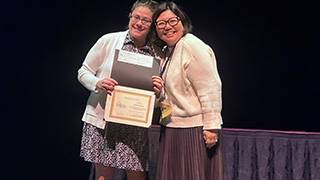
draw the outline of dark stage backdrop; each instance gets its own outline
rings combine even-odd
[[[28,1],[12,0],[1,3],[1,85],[2,93],[1,114],[1,152],[3,169],[1,170],[0,179],[44,179],[53,180],[72,179],[83,180],[87,179],[90,166],[79,158],[79,151],[82,125],[81,118],[89,92],[77,82],[77,71],[89,49],[99,37],[106,33],[126,29],[129,10],[133,1],[81,0],[48,1],[32,0]],[[296,3],[289,1],[255,1],[251,0],[237,1],[191,1],[181,0],[177,1],[190,16],[194,26],[194,34],[211,46],[216,53],[220,75],[223,82],[223,109],[224,127],[306,131],[319,131],[318,120],[319,81],[317,76],[319,55],[319,37],[318,18],[314,6],[303,2]]]

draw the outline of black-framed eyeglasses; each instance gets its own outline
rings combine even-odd
[[[165,21],[166,20],[160,20],[155,22],[157,23],[155,23],[157,27],[161,29],[164,28],[166,28],[164,27],[168,24],[173,27],[174,26],[178,24],[180,20],[180,18],[178,17],[173,17],[169,18],[169,19]]]
[[[142,24],[145,25],[150,25],[152,21],[149,19],[145,17],[140,17],[139,15],[135,15],[129,14],[129,18],[135,23],[139,22],[140,20]]]

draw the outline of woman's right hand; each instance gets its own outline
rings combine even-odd
[[[209,148],[209,149],[213,147],[218,141],[218,131],[214,130],[203,130],[203,137],[205,141],[207,148]]]
[[[114,90],[114,86],[118,85],[118,82],[115,80],[111,78],[105,78],[103,79],[98,81],[96,85],[96,89],[100,91],[105,91],[107,94],[111,95],[112,91]]]

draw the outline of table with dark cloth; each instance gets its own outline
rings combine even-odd
[[[285,131],[246,129],[224,128],[221,142],[223,143],[224,167],[226,180],[320,180],[320,133],[314,132]],[[153,124],[149,130],[149,166],[150,168],[148,174],[149,180],[153,180],[155,176],[157,153],[158,155],[159,135],[160,127]],[[117,178],[119,180],[124,180],[126,179],[123,171],[118,171]],[[92,177],[93,170],[92,169],[91,176]]]
[[[320,133],[286,131],[259,130],[249,129],[231,129],[227,128],[223,130],[224,160],[225,172],[226,180],[320,180]]]

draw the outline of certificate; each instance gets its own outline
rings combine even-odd
[[[112,122],[129,125],[136,126],[144,127],[148,128],[151,125],[155,99],[155,95],[153,91],[150,91],[133,88],[126,87],[122,86],[116,86],[111,96],[108,95],[107,100],[105,114],[104,118],[108,122]]]

